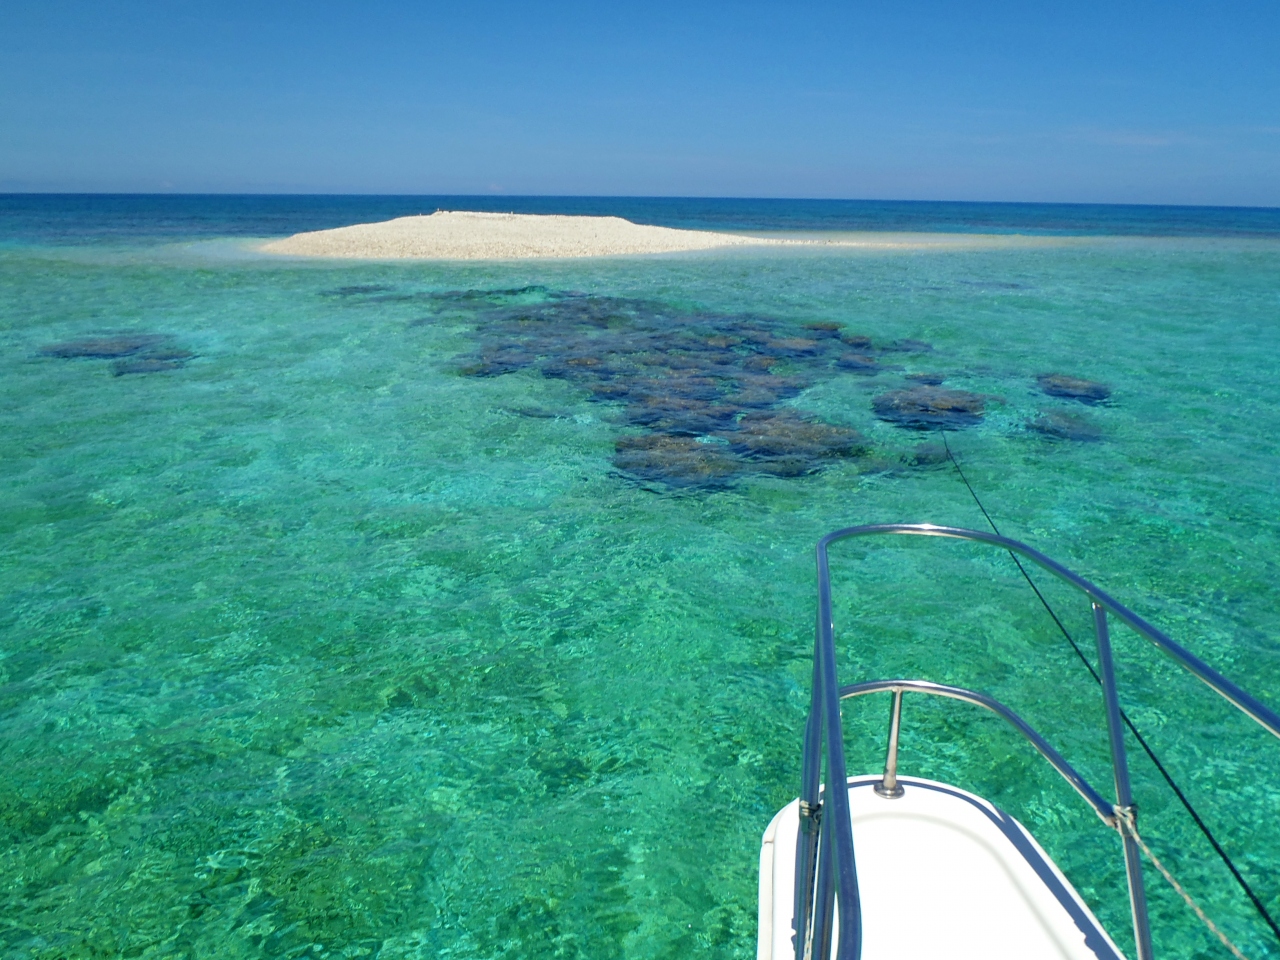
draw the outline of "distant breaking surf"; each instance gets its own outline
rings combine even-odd
[[[387,221],[302,233],[267,243],[260,248],[263,252],[295,256],[371,259],[439,259],[443,260],[572,258],[681,252],[750,245],[802,244],[806,241],[747,237],[738,235],[636,224],[618,217],[513,214],[453,211],[439,211],[430,215],[408,216]]]

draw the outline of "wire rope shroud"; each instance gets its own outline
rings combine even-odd
[[[1227,852],[1127,713],[1121,709],[1120,714],[1122,720],[1228,870],[1280,944],[1280,927]],[[1122,835],[1128,831],[1152,863],[1208,928],[1238,957],[1245,960],[1244,955],[1224,935],[1176,881],[1137,833],[1136,820],[1130,811],[1127,821],[1124,814],[1117,810]],[[1048,614],[1096,683],[1102,686],[1102,679],[1077,642],[1072,636],[1036,584],[1015,552],[1008,550],[1009,556]],[[947,456],[978,508],[996,536],[1004,538],[997,525],[983,504],[952,451],[943,431],[942,437]],[[1233,700],[1233,704],[1257,720],[1257,716]],[[1273,727],[1263,723],[1273,734],[1280,735]]]

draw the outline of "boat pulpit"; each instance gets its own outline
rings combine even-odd
[[[1056,864],[1021,823],[982,797],[945,783],[897,775],[898,744],[905,696],[925,695],[965,702],[993,712],[1017,730],[1121,839],[1138,960],[1153,958],[1141,860],[1144,850],[1133,801],[1110,641],[1109,616],[1125,623],[1278,738],[1280,716],[1229,681],[1096,586],[1025,544],[995,534],[926,524],[883,524],[847,528],[830,534],[817,543],[818,611],[811,706],[804,734],[801,795],[777,813],[763,835],[760,858],[758,960],[940,960],[944,958],[1118,960],[1124,955]],[[918,679],[874,680],[841,687],[837,679],[828,549],[836,540],[877,535],[903,535],[948,538],[993,545],[1031,562],[1083,593],[1091,604],[1114,780],[1114,801],[1095,789],[1033,728],[1008,707],[983,693]],[[880,693],[891,697],[884,772],[850,777],[846,774],[840,701]],[[1213,927],[1228,949],[1236,949]],[[823,787],[843,783],[842,791]]]

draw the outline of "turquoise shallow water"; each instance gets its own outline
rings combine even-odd
[[[763,252],[519,265],[303,264],[255,259],[228,242],[143,242],[127,231],[87,246],[21,236],[0,248],[1,621],[0,942],[11,957],[750,957],[754,952],[758,837],[774,811],[795,795],[811,658],[814,540],[847,523],[916,520],[980,527],[983,519],[951,467],[917,456],[929,436],[876,419],[871,402],[913,372],[945,373],[947,386],[990,395],[983,421],[947,438],[1000,526],[1081,571],[1267,702],[1280,704],[1280,528],[1274,505],[1280,454],[1280,239],[1090,237],[1055,246],[913,253]],[[894,355],[894,369],[869,377],[815,359],[785,358],[773,372],[804,384],[774,406],[862,434],[865,446],[798,477],[747,469],[720,483],[672,486],[615,465],[618,438],[649,435],[624,406],[535,364],[496,377],[473,375],[510,294],[467,299],[440,293],[528,287],[539,304],[559,291],[656,305],[682,327],[727,317],[794,338],[819,321],[877,341],[926,340],[934,351]],[[960,545],[893,541],[840,546],[834,568],[845,679],[916,675],[986,689],[1024,714],[1105,792],[1109,775],[1098,691],[1005,557]],[[1122,630],[1116,638],[1125,703],[1275,914],[1280,906],[1280,746]],[[908,701],[902,772],[953,780],[994,799],[1032,828],[1123,946],[1130,942],[1118,842],[1013,734],[963,706]],[[1133,759],[1145,835],[1188,888],[1252,958],[1280,951],[1144,758]],[[110,359],[44,357],[46,344],[120,332],[161,334],[196,357],[177,369],[113,377]],[[1222,949],[1150,871],[1155,936],[1163,956],[1221,956]],[[875,771],[881,759],[885,702],[846,708],[851,770]],[[1095,408],[1041,394],[1034,376],[1050,370],[1109,382],[1113,401]],[[1102,437],[1091,443],[1047,438],[1025,426],[1046,410],[1082,414]],[[1087,638],[1087,609],[1046,586],[1070,629]]]

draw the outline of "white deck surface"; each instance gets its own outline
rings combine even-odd
[[[1123,958],[1121,953],[1047,854],[1018,822],[983,799],[951,786],[914,778],[899,778],[906,794],[893,801],[876,796],[871,787],[880,777],[850,778],[849,794],[862,910],[864,960],[1007,960]],[[759,960],[791,960],[795,846],[798,827],[798,800],[780,811],[765,832],[761,849]]]

